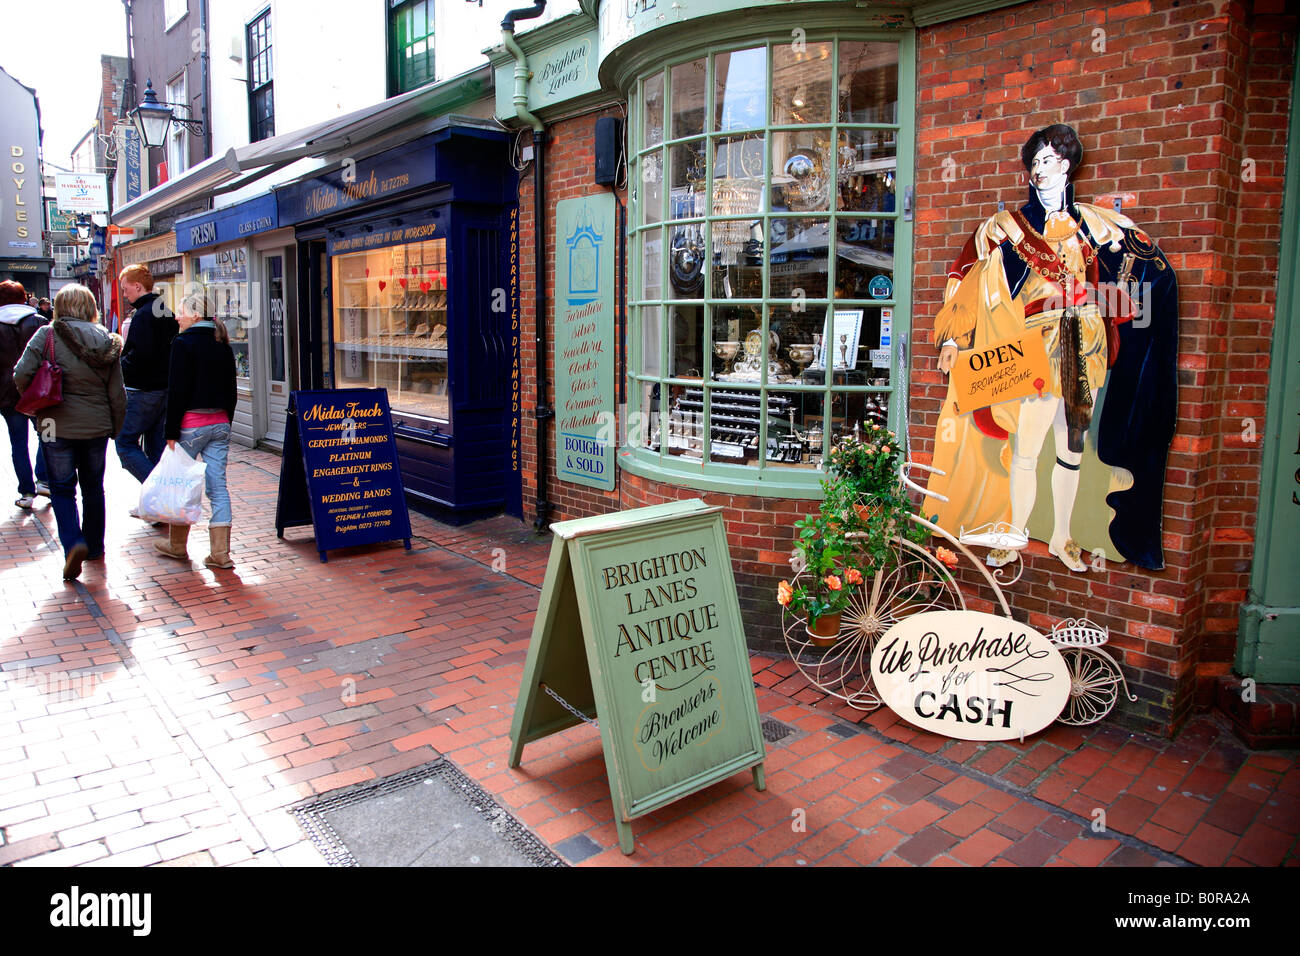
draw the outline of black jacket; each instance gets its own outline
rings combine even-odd
[[[25,304],[15,304],[0,307],[0,409],[9,410],[15,406],[21,396],[13,381],[13,369],[21,357],[28,343],[35,333],[46,321],[42,315]]]
[[[170,346],[179,329],[176,319],[157,294],[151,292],[132,303],[133,310],[121,359],[122,374],[127,388],[149,391],[160,391],[167,388],[169,355]]]
[[[233,352],[228,343],[217,342],[214,328],[195,325],[177,335],[171,346],[166,408],[165,439],[179,441],[182,419],[187,411],[198,409],[220,409],[225,411],[228,420],[232,421],[237,401],[235,364]]]

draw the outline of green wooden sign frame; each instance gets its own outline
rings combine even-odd
[[[765,750],[722,512],[698,499],[557,523],[511,731],[510,768],[519,767],[524,745],[578,724],[581,719],[547,693],[548,689],[599,727],[622,852],[632,854],[635,845],[630,821],[707,787],[740,771],[751,770],[756,789],[763,791]]]

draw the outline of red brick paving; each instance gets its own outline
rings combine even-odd
[[[395,545],[339,552],[320,565],[308,529],[290,529],[280,541],[272,530],[279,462],[273,455],[236,448],[231,459],[236,570],[213,572],[200,565],[206,536],[193,534],[189,569],[153,556],[154,531],[124,515],[136,486],[109,460],[109,561],[88,564],[79,585],[63,585],[48,506],[0,522],[0,597],[13,624],[0,649],[0,865],[323,863],[285,808],[321,793],[398,773],[445,755],[552,846],[582,833],[601,849],[582,865],[1149,865],[1181,861],[1208,866],[1300,864],[1300,775],[1293,752],[1250,753],[1214,716],[1197,717],[1172,743],[1103,724],[1089,729],[1056,725],[1026,742],[984,744],[935,738],[885,710],[862,714],[826,699],[785,659],[750,657],[761,712],[797,729],[768,748],[766,792],[755,792],[746,773],[633,822],[638,852],[628,859],[619,850],[598,735],[584,726],[527,745],[520,769],[507,769],[508,733],[550,542],[520,523],[503,517],[456,528],[413,514],[414,551]],[[833,723],[858,725],[849,737],[828,731]]]

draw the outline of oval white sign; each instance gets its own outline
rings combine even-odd
[[[899,622],[878,639],[871,658],[871,671],[878,694],[891,709],[914,725],[939,734],[962,739],[989,741],[1018,739],[1040,731],[1057,718],[1068,700],[1070,679],[1065,660],[1047,637],[1013,619],[975,611],[937,611],[916,614]]]

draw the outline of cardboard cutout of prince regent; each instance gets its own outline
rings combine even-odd
[[[1000,211],[976,229],[950,271],[944,303],[935,319],[935,342],[942,343],[939,367],[947,375],[963,362],[998,390],[996,363],[1042,341],[1047,371],[1017,389],[1017,396],[963,408],[952,374],[937,429],[933,465],[946,475],[932,475],[922,511],[951,533],[1012,527],[1020,532],[1003,537],[1011,544],[990,551],[985,561],[996,568],[1017,561],[1028,536],[1048,542],[1049,551],[1072,571],[1083,572],[1101,555],[1153,569],[1163,568],[1161,524],[1164,471],[1176,417],[1177,282],[1168,261],[1147,235],[1125,216],[1106,208],[1075,202],[1071,183],[1084,154],[1074,129],[1055,124],[1032,134],[1020,153],[1030,186],[1028,202],[1016,211]]]

